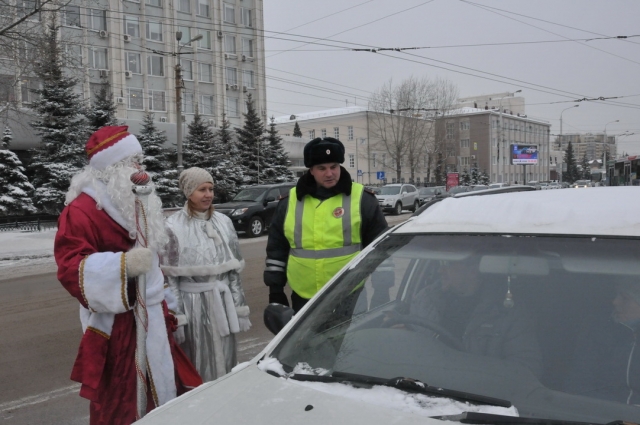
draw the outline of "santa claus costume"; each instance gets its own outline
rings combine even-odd
[[[80,395],[90,400],[90,424],[130,424],[136,420],[136,367],[135,363],[136,325],[133,310],[135,304],[136,276],[146,274],[146,305],[148,317],[147,344],[147,411],[163,404],[202,381],[173,339],[172,333],[176,328],[176,319],[168,310],[175,309],[176,301],[171,291],[165,287],[157,256],[168,240],[164,232],[161,202],[155,194],[150,195],[148,211],[137,207],[130,176],[139,170],[142,149],[136,137],[129,133],[126,126],[102,127],[90,137],[86,147],[89,165],[73,178],[66,199],[66,206],[59,219],[54,248],[59,280],[69,293],[79,300],[83,335],[70,379],[82,383]],[[141,247],[133,247],[143,237],[139,229],[146,229],[146,237]]]

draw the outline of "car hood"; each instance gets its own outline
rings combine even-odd
[[[395,195],[376,195],[376,197],[380,200],[394,199],[399,197],[401,195],[397,194]]]
[[[336,387],[336,392],[321,391],[298,382],[276,377],[263,371],[255,364],[251,364],[243,369],[225,376],[216,381],[204,385],[176,399],[153,411],[136,423],[142,425],[172,425],[180,423],[195,425],[204,424],[231,425],[246,424],[308,425],[338,423],[375,425],[376,424],[424,424],[442,425],[442,421],[430,418],[421,414],[411,413],[408,409],[402,410],[346,397],[340,393],[340,388]],[[342,384],[312,383],[316,386],[341,386],[347,389],[352,388]],[[358,391],[371,391],[366,388]]]
[[[215,203],[214,208],[219,209],[235,209],[249,207],[260,204],[259,202],[253,201],[237,201],[235,202],[231,202],[220,204],[216,204]]]

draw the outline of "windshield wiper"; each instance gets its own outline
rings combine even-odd
[[[554,419],[534,418],[516,417],[503,415],[473,412],[462,412],[464,413],[453,415],[435,416],[431,418],[459,422],[465,424],[492,425],[506,425],[510,424],[517,425],[624,425],[638,425],[634,423],[625,421],[615,421],[604,424],[600,424],[593,422],[589,422],[571,421]]]
[[[302,381],[306,381],[332,383],[351,383],[387,386],[409,392],[442,397],[478,405],[490,405],[502,407],[512,407],[511,401],[470,393],[437,387],[430,386],[418,380],[401,377],[391,379],[387,379],[354,374],[343,372],[335,371],[330,375],[316,375],[294,374],[288,376],[287,378]]]

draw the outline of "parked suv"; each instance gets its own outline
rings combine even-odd
[[[399,215],[404,208],[415,212],[420,207],[419,203],[418,192],[415,186],[411,184],[387,184],[389,185],[382,186],[380,194],[376,195],[380,206],[384,212],[391,212],[396,215]]]
[[[432,200],[438,197],[443,197],[450,196],[446,190],[446,186],[438,186],[434,187],[423,187],[419,189],[419,202],[421,206],[427,202]]]
[[[278,202],[281,197],[286,195],[292,187],[295,187],[296,182],[252,186],[242,189],[229,203],[215,204],[215,210],[230,217],[235,227],[236,231],[244,231],[248,237],[256,237],[261,235],[266,229],[270,223]]]

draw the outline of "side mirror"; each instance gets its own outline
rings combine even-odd
[[[294,314],[293,308],[277,303],[271,303],[264,309],[263,320],[266,327],[270,331],[275,335],[280,332],[289,321],[290,321]]]

